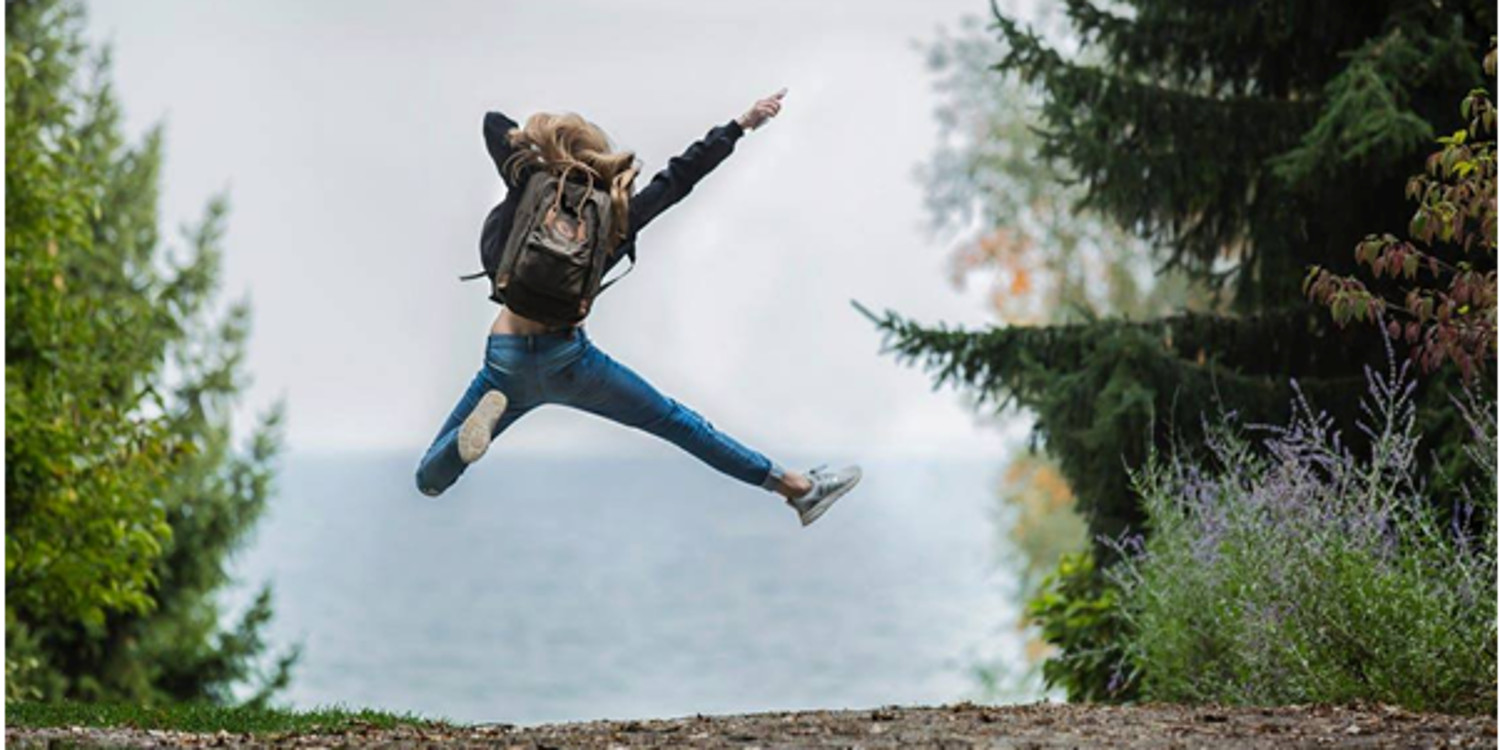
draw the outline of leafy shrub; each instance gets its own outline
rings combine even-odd
[[[233,416],[246,379],[244,360],[250,322],[248,303],[218,299],[227,203],[216,197],[175,247],[159,235],[163,138],[158,128],[131,144],[110,81],[108,55],[87,44],[81,3],[76,0],[27,0],[6,3],[5,344],[6,698],[108,700],[131,702],[232,701],[237,686],[249,682],[257,699],[285,684],[296,650],[280,655],[262,671],[263,629],[272,612],[266,588],[235,622],[222,622],[218,592],[229,582],[228,556],[245,540],[271,495],[280,438],[279,405],[239,431]]]
[[[1096,569],[1092,551],[1062,556],[1056,571],[1046,578],[1038,594],[1028,602],[1027,613],[1031,622],[1041,628],[1043,640],[1060,650],[1043,664],[1043,677],[1048,688],[1065,690],[1070,701],[1112,702],[1128,700],[1136,696],[1138,683],[1135,671],[1129,667],[1125,645],[1130,638],[1118,586]]]
[[[1136,535],[1116,543],[1128,554],[1107,573],[1123,590],[1123,617],[1130,629],[1129,658],[1140,667],[1143,695],[1156,700],[1267,704],[1369,700],[1396,704],[1415,710],[1473,712],[1493,709],[1496,683],[1496,441],[1493,402],[1472,393],[1459,405],[1473,433],[1467,450],[1487,480],[1463,493],[1466,499],[1445,524],[1426,496],[1425,481],[1414,473],[1419,447],[1408,362],[1397,368],[1390,350],[1388,372],[1366,371],[1368,386],[1360,427],[1373,441],[1369,456],[1353,455],[1326,414],[1316,412],[1298,392],[1289,426],[1240,428],[1231,414],[1210,430],[1210,466],[1156,456],[1131,477],[1149,518],[1149,540]],[[1246,435],[1249,430],[1264,431],[1258,447]]]
[[[1368,235],[1356,248],[1356,262],[1368,266],[1374,278],[1402,279],[1408,284],[1402,301],[1389,300],[1352,276],[1338,275],[1314,264],[1304,282],[1304,293],[1329,309],[1340,327],[1352,320],[1385,323],[1392,339],[1404,338],[1412,347],[1412,356],[1429,373],[1447,361],[1455,364],[1467,381],[1488,370],[1495,354],[1497,283],[1495,265],[1496,241],[1496,209],[1495,108],[1486,89],[1477,87],[1468,93],[1459,109],[1468,126],[1438,140],[1443,148],[1427,157],[1424,171],[1410,178],[1405,194],[1419,204],[1408,226],[1415,241],[1402,240],[1389,233]],[[1496,71],[1496,51],[1493,45],[1482,62],[1486,75],[1492,79]]]

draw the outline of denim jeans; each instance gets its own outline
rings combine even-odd
[[[720,432],[696,412],[656,391],[649,383],[593,345],[580,327],[567,332],[532,335],[489,335],[483,365],[443,425],[416,470],[416,485],[423,494],[435,497],[452,485],[467,467],[458,454],[457,437],[461,425],[487,391],[494,389],[506,394],[508,405],[493,430],[492,440],[522,416],[543,404],[559,404],[576,408],[649,433],[670,441],[719,471],[747,483],[774,490],[785,471],[769,459]]]

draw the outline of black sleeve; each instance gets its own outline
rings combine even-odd
[[[733,121],[714,127],[705,137],[689,146],[681,155],[671,158],[666,167],[654,176],[649,184],[635,194],[630,201],[628,235],[630,239],[656,217],[690,193],[695,184],[732,153],[736,142],[744,132],[738,121]]]
[[[504,167],[506,161],[513,152],[507,134],[519,125],[502,113],[492,111],[486,113],[483,122],[483,133],[487,149],[497,169],[508,187],[513,187]]]

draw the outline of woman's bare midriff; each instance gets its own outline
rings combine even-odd
[[[564,331],[568,328],[552,326],[512,313],[508,308],[502,308],[493,323],[491,329],[491,333],[503,335],[532,335]]]

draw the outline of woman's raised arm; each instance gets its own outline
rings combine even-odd
[[[502,113],[495,111],[485,113],[483,124],[483,133],[487,149],[497,169],[508,187],[512,187],[509,176],[504,168],[505,162],[513,152],[508,136],[509,132],[517,127],[517,123]]]
[[[631,238],[657,216],[689,194],[697,183],[733,152],[735,142],[747,131],[757,128],[780,112],[782,98],[786,92],[785,88],[774,94],[757,101],[746,113],[727,123],[714,127],[703,138],[689,146],[681,155],[671,158],[666,167],[655,175],[648,185],[635,194],[630,203],[629,230]]]

